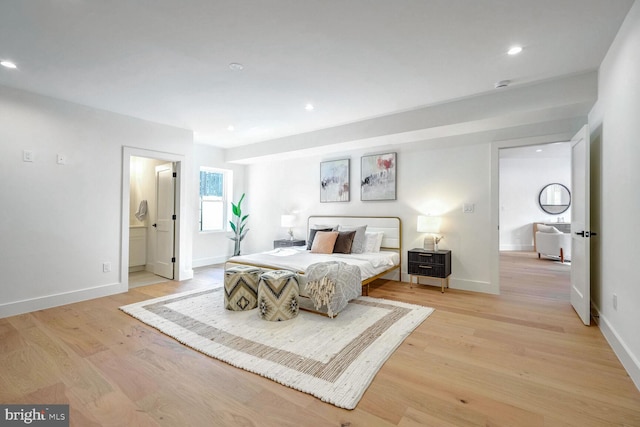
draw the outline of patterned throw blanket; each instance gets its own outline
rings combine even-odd
[[[356,298],[362,294],[361,276],[359,267],[351,265],[338,261],[323,262],[310,265],[306,273],[306,279],[305,292],[314,304],[316,310],[324,312],[326,308],[327,315],[332,318],[342,310],[346,306],[349,301]]]

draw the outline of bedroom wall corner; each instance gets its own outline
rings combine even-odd
[[[293,230],[296,238],[306,238],[306,218],[310,215],[396,216],[401,218],[403,234],[402,263],[402,280],[408,283],[406,253],[410,248],[422,246],[424,236],[416,232],[417,215],[428,213],[436,205],[443,217],[442,233],[446,236],[440,247],[451,249],[453,254],[453,273],[450,280],[450,286],[488,293],[496,293],[490,284],[489,252],[486,247],[489,239],[491,177],[490,146],[489,141],[475,140],[473,144],[452,144],[442,147],[419,143],[399,146],[378,147],[370,150],[356,150],[328,156],[315,156],[286,160],[255,163],[247,166],[247,188],[249,212],[253,214],[250,224],[251,231],[245,240],[245,251],[254,252],[272,249],[274,239],[285,238],[287,231],[280,226],[280,215],[296,211],[297,223]],[[398,184],[396,201],[360,201],[360,162],[363,155],[386,153],[397,152]],[[320,161],[350,158],[350,202],[320,203]],[[474,214],[462,214],[462,203],[474,203]]]
[[[193,239],[193,267],[199,267],[224,263],[233,253],[233,242],[227,237],[232,234],[226,231],[214,232],[200,232],[199,227],[199,202],[198,187],[200,178],[199,173],[201,167],[206,167],[230,170],[233,172],[233,201],[237,201],[242,193],[246,192],[247,204],[243,206],[249,206],[254,195],[245,189],[245,174],[246,166],[241,164],[234,164],[225,162],[225,153],[223,149],[203,144],[194,144],[194,166],[191,175],[191,179],[195,184],[190,213],[193,225],[192,231]],[[257,215],[251,215],[254,211],[247,207],[246,212],[250,214],[249,228],[253,228],[253,224]],[[244,240],[243,249],[247,246]]]
[[[123,270],[121,241],[125,226],[128,235],[128,207],[123,221],[123,171],[122,154],[123,146],[139,146],[159,151],[180,153],[188,159],[192,144],[192,135],[190,131],[132,118],[6,87],[0,87],[0,140],[8,142],[0,145],[2,167],[0,171],[0,189],[6,210],[0,221],[0,231],[4,237],[0,243],[0,265],[3,275],[0,297],[0,317],[126,291],[126,278],[121,275]],[[23,161],[23,150],[33,151],[33,162]],[[66,164],[56,164],[56,154],[66,155]],[[184,250],[190,252],[190,240]]]

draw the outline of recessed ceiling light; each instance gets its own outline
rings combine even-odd
[[[540,149],[536,149],[536,152],[541,152],[544,150]]]
[[[244,67],[242,64],[238,63],[231,63],[230,62],[229,67],[232,71],[241,71],[245,68]]]
[[[235,129],[236,128],[232,125],[229,125],[227,128],[228,131],[234,131]]]
[[[523,48],[520,46],[514,46],[510,48],[507,53],[510,55],[516,55],[522,52]]]
[[[307,103],[305,106],[305,110],[310,111],[314,110],[314,106],[310,103]]]
[[[1,65],[7,68],[15,69],[17,68],[16,64],[10,61],[6,60],[2,60],[1,62],[0,60],[0,65]]]
[[[496,89],[508,87],[511,82],[510,80],[502,80],[495,83],[494,86]]]

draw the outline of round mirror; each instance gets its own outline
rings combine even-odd
[[[545,186],[541,191],[539,195],[539,204],[542,210],[552,215],[563,213],[570,207],[571,201],[571,193],[567,187],[558,183],[553,183]]]

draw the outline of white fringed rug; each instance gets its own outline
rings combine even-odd
[[[223,304],[223,287],[213,289],[197,290],[158,298],[120,307],[123,311],[200,352],[300,391],[310,394],[336,406],[348,409],[354,409],[382,365],[407,336],[433,312],[431,308],[371,297],[360,297],[353,301],[334,319],[303,311],[294,319],[283,322],[271,322],[260,319],[257,310],[238,312],[225,310]]]

